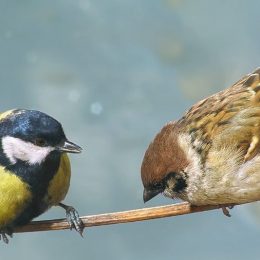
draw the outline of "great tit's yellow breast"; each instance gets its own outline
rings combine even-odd
[[[70,163],[68,156],[66,153],[65,153],[61,155],[61,156],[59,168],[57,172],[52,179],[49,184],[47,193],[44,199],[45,202],[50,206],[56,205],[65,198],[66,195],[68,191],[70,183],[71,170]]]
[[[27,183],[23,182],[20,178],[11,172],[4,169],[4,167],[0,166],[0,229],[5,226],[11,223],[25,208],[31,200],[32,194],[29,187]]]

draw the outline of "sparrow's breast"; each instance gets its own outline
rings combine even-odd
[[[223,147],[219,150],[213,150],[209,152],[207,163],[200,170],[194,166],[187,170],[191,171],[190,178],[188,182],[188,186],[186,192],[186,199],[192,204],[197,205],[218,204],[241,203],[250,202],[260,200],[260,154],[249,160],[244,163],[243,156],[240,151],[235,149],[231,146],[227,147]]]

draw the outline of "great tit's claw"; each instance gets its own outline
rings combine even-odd
[[[13,237],[13,233],[12,229],[7,228],[5,229],[0,231],[0,240],[4,240],[2,241],[7,244],[9,243],[8,235],[11,239]]]
[[[66,218],[70,226],[70,230],[74,229],[73,228],[82,236],[84,228],[84,225],[82,221],[79,216],[78,211],[77,213],[76,209],[71,206],[66,205],[62,203],[59,203],[60,206],[66,210]]]

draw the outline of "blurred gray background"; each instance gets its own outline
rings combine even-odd
[[[161,196],[144,205],[142,201],[142,186],[140,178],[140,166],[144,152],[154,136],[167,121],[178,118],[195,102],[230,85],[260,65],[260,30],[259,1],[157,0],[144,1],[132,0],[73,0],[17,1],[0,0],[0,80],[1,97],[0,107],[2,111],[16,107],[37,109],[52,115],[62,123],[69,138],[84,148],[83,154],[71,156],[73,172],[70,190],[65,202],[77,208],[81,215],[94,214],[167,204],[174,202]],[[225,217],[220,210],[190,215],[144,222],[85,229],[83,240],[76,232],[62,231],[16,234],[8,246],[0,242],[1,259],[40,259],[125,259],[260,259],[260,216],[258,203],[247,206],[239,206],[232,210],[232,218]],[[39,219],[64,218],[64,210],[54,207]]]

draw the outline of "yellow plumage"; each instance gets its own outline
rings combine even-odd
[[[4,169],[4,167],[0,167],[0,229],[5,226],[12,222],[18,214],[19,215],[24,209],[24,208],[31,199],[32,194],[27,184],[14,174]]]

